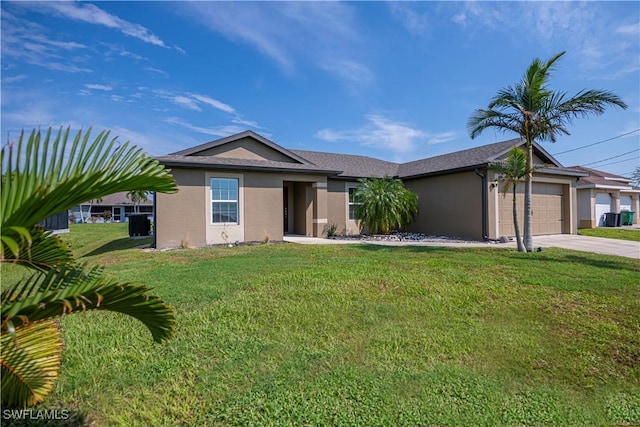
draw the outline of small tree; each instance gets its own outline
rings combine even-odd
[[[527,165],[527,160],[526,153],[518,147],[513,147],[502,162],[492,164],[491,168],[503,176],[500,180],[502,184],[501,190],[505,197],[510,188],[512,189],[513,217],[514,227],[517,246],[519,252],[526,252],[526,249],[522,241],[521,237],[517,211],[517,184],[525,180],[528,172]]]
[[[359,180],[360,184],[354,195],[359,202],[355,209],[355,215],[359,222],[360,231],[366,226],[370,233],[377,233],[388,234],[394,229],[402,229],[410,223],[418,212],[418,195],[405,188],[401,180],[388,177],[380,178],[373,177]]]
[[[140,203],[144,201],[148,201],[147,192],[142,190],[134,190],[129,192],[128,191],[127,196],[134,204],[134,213],[139,213],[139,209]]]

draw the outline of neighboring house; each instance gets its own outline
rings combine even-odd
[[[129,215],[136,211],[134,204],[128,197],[126,191],[105,196],[99,201],[88,201],[72,209],[71,213],[75,218],[76,223],[82,222],[82,217],[87,221],[91,221],[88,218],[95,217],[97,222],[103,222],[103,212],[110,211],[112,216],[111,219],[112,222],[126,222]],[[149,194],[149,200],[140,202],[138,208],[139,213],[153,215],[153,203],[152,196]]]
[[[516,139],[402,164],[361,156],[286,149],[251,131],[247,131],[158,158],[161,163],[170,168],[180,188],[177,194],[156,194],[156,246],[162,248],[186,245],[194,246],[262,240],[266,237],[280,241],[286,233],[321,237],[327,224],[335,224],[340,234],[358,234],[358,224],[354,217],[355,203],[353,194],[361,177],[390,176],[402,179],[407,187],[418,194],[420,212],[408,229],[414,232],[479,239],[513,235],[512,206],[510,194],[505,197],[500,193],[496,173],[489,168],[490,164],[503,158],[512,146],[525,144],[522,140]],[[533,234],[576,233],[577,224],[575,181],[586,173],[564,167],[536,143],[534,149],[535,163],[545,166],[535,170],[533,186]],[[522,207],[524,197],[520,188],[519,202]]]
[[[640,188],[631,186],[632,179],[602,171],[584,167],[575,167],[575,169],[585,172],[589,176],[584,176],[577,182],[578,214],[578,228],[591,228],[604,226],[605,214],[609,212],[634,211],[634,224],[640,224],[638,216],[640,212]]]

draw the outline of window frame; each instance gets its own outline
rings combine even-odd
[[[240,225],[240,179],[235,177],[215,176],[211,176],[210,179],[211,214],[210,220],[212,225],[220,225],[231,224]],[[231,198],[225,199],[215,199],[215,190],[214,183],[216,180],[221,181],[235,181],[235,199]],[[216,222],[215,219],[216,212],[214,206],[217,204],[224,204],[235,204],[235,211],[236,221],[222,221]],[[226,188],[219,187],[218,189],[227,193],[227,197],[230,196],[228,187]]]
[[[360,205],[363,203],[355,201],[355,192],[358,190],[359,186],[355,185],[351,185],[347,187],[347,221],[358,221],[358,218],[356,218],[355,213],[356,206]],[[351,195],[352,189],[354,194],[353,201],[352,200]],[[352,206],[353,208],[353,218],[352,215]]]

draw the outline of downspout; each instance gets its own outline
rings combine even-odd
[[[153,197],[153,215],[154,223],[153,236],[153,240],[152,247],[157,249],[157,223],[158,225],[157,216],[157,197],[156,199],[157,193],[155,192],[152,193]]]
[[[485,241],[490,241],[497,242],[501,240],[497,239],[492,239],[487,236],[487,203],[486,178],[486,174],[482,173],[479,169],[475,169],[475,174],[481,178],[481,182],[482,188],[481,192],[482,202],[482,210],[481,214],[482,222],[482,236]]]

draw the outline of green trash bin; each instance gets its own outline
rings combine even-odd
[[[633,211],[622,211],[620,212],[621,218],[621,224],[624,225],[633,225],[635,212]]]

